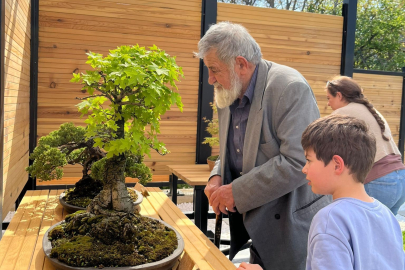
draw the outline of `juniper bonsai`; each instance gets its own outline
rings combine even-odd
[[[54,179],[61,179],[63,175],[63,167],[78,164],[82,166],[82,177],[79,181],[75,183],[75,188],[67,191],[64,199],[70,204],[81,207],[86,207],[95,196],[99,194],[103,187],[102,177],[106,156],[106,152],[98,147],[94,147],[94,142],[93,138],[85,138],[86,127],[76,126],[72,123],[64,123],[56,130],[45,136],[41,137],[36,148],[30,156],[34,163],[25,169],[30,173],[30,175],[39,179],[39,181],[46,181]],[[133,177],[139,179],[141,184],[145,184],[152,179],[150,170],[143,162],[143,156],[136,156],[132,154],[128,158],[125,169],[125,176]]]

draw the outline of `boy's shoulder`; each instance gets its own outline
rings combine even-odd
[[[351,198],[343,198],[335,201],[318,211],[319,212],[315,215],[311,224],[311,230],[315,230],[319,233],[330,233],[339,228],[348,227],[358,222],[361,223],[365,215],[374,215],[378,213],[379,216],[383,216],[389,218],[393,218],[395,219],[386,207],[376,200],[372,203],[368,203],[364,202]]]
[[[330,218],[337,218],[342,217],[340,218],[345,218],[345,215],[343,215],[343,208],[347,207],[348,203],[344,200],[340,200],[338,201],[334,201],[330,204],[319,210],[312,220],[311,227],[316,225],[319,226],[323,224],[323,225],[327,226],[328,223]]]

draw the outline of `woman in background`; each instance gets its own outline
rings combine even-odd
[[[327,83],[326,88],[328,104],[334,111],[332,114],[336,114],[352,116],[365,121],[376,140],[377,150],[373,166],[365,181],[365,189],[369,196],[373,197],[381,202],[385,205],[396,215],[400,207],[405,201],[405,167],[401,159],[401,155],[394,141],[389,127],[385,119],[363,95],[363,91],[357,82],[349,77],[343,76],[337,76]]]

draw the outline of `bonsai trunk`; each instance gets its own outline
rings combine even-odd
[[[124,154],[115,156],[106,160],[104,175],[103,179],[104,183],[104,188],[91,202],[87,209],[90,212],[96,214],[105,214],[109,210],[114,210],[119,212],[134,213],[135,207],[126,187],[124,174],[126,163],[126,159]],[[122,119],[116,122],[118,126],[117,134],[117,138],[124,138],[124,120]],[[117,111],[121,114],[121,106]]]
[[[125,182],[124,172],[126,160],[124,154],[119,156],[115,156],[111,158],[106,161],[104,176],[104,185],[103,189],[93,200],[88,207],[87,210],[95,214],[104,214],[108,210],[112,210],[129,213],[134,213],[135,208],[126,187]]]

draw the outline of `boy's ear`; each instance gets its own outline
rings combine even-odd
[[[334,170],[335,174],[339,175],[343,173],[343,171],[345,168],[344,160],[339,155],[335,155],[332,157],[333,167],[334,165]]]

